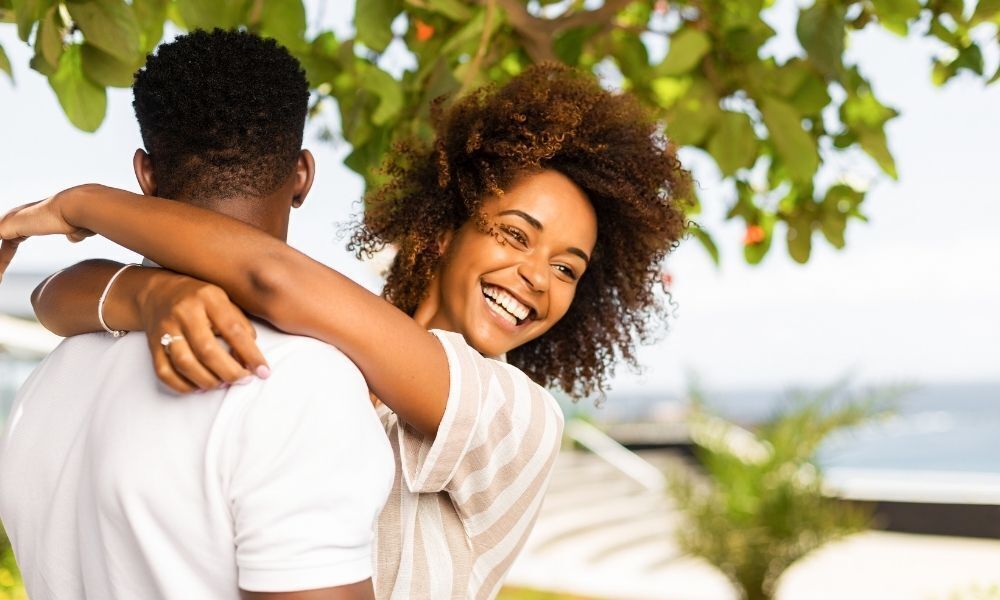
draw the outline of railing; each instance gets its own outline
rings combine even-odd
[[[577,419],[572,419],[567,424],[565,430],[567,436],[609,464],[650,491],[660,491],[665,489],[667,481],[663,473],[657,468],[607,435],[599,429],[587,422]]]

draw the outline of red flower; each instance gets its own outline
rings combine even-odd
[[[747,226],[743,242],[747,246],[756,244],[762,242],[766,237],[766,233],[762,227],[758,225],[752,224]]]
[[[415,26],[416,32],[415,36],[418,41],[425,42],[432,38],[435,32],[435,30],[433,26],[419,19],[415,19]]]

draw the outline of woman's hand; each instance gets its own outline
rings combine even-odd
[[[146,290],[137,300],[143,325],[158,378],[171,389],[183,393],[249,382],[255,376],[266,377],[269,373],[266,361],[255,342],[256,331],[248,319],[220,287],[164,270],[163,276],[151,280]],[[166,333],[174,339],[166,346],[161,342]]]
[[[0,280],[13,258],[20,243],[32,236],[59,234],[65,235],[71,242],[77,242],[95,234],[90,231],[71,224],[63,216],[62,205],[64,196],[73,193],[74,187],[44,200],[27,204],[14,208],[0,219]]]

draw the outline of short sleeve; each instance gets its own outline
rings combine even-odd
[[[336,350],[317,344],[307,344],[272,364],[273,374],[269,379],[250,384],[225,401],[241,403],[243,412],[232,432],[220,461],[229,468],[225,489],[232,511],[240,589],[251,591],[292,591],[345,585],[372,577],[373,526],[392,484],[393,461],[384,433],[371,405],[364,379],[353,363]]]
[[[398,432],[401,465],[405,481],[411,492],[420,493],[449,492],[462,518],[470,518],[491,508],[501,509],[505,503],[512,506],[519,501],[530,501],[533,494],[541,494],[561,443],[563,415],[551,395],[516,368],[497,360],[484,357],[469,346],[459,334],[433,330],[445,349],[450,372],[450,390],[444,415],[435,438],[425,437],[413,428],[401,423]]]

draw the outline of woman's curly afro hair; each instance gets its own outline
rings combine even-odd
[[[557,386],[573,396],[583,396],[602,389],[619,359],[635,366],[635,345],[649,341],[662,324],[665,308],[660,288],[662,259],[678,242],[687,227],[682,204],[689,198],[690,178],[677,159],[674,147],[664,140],[661,129],[632,96],[606,91],[591,76],[550,62],[528,69],[502,86],[483,87],[444,109],[438,101],[432,116],[437,139],[431,148],[412,142],[396,145],[385,165],[388,183],[369,194],[364,222],[355,230],[349,247],[360,256],[370,256],[388,244],[398,248],[383,293],[390,302],[412,315],[425,295],[442,257],[437,245],[442,233],[455,230],[473,216],[480,220],[483,199],[501,194],[522,174],[553,168],[566,176],[584,191],[596,210],[598,233],[592,259],[578,286],[575,298],[565,317],[542,336],[507,353],[507,360],[544,386]]]

